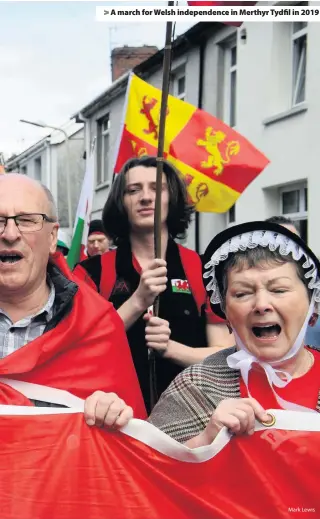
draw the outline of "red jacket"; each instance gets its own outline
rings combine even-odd
[[[204,304],[208,324],[223,324],[226,322],[213,312],[210,306],[210,302],[205,289],[202,277],[202,266],[200,256],[194,251],[178,244],[179,253],[190,287],[192,293],[197,305],[199,313],[201,313],[201,308]],[[92,288],[100,293],[104,298],[108,300],[111,294],[116,281],[116,250],[112,250],[105,253],[101,256],[101,278],[99,289],[98,288],[85,267],[86,261],[77,264],[73,272],[76,279],[84,281]]]
[[[0,376],[11,378],[64,390],[84,399],[97,390],[115,393],[133,408],[135,418],[146,418],[146,412],[122,321],[111,304],[104,300],[84,283],[75,279],[62,256],[58,254],[54,257],[53,261],[66,278],[77,283],[78,289],[72,300],[72,307],[68,314],[62,317],[55,327],[16,351],[0,360]]]

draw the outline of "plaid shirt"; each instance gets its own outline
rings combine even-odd
[[[53,313],[53,308],[55,297],[55,289],[53,284],[49,277],[50,292],[48,300],[42,309],[35,314],[22,319],[15,323],[14,323],[4,311],[0,309],[0,358],[4,358],[28,343],[42,335],[48,322],[52,319]]]

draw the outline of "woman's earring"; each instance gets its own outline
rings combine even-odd
[[[232,328],[229,322],[227,320],[226,324],[229,331],[229,334],[232,334],[233,332]]]
[[[317,314],[313,313],[309,321],[309,325],[312,327],[315,326],[316,322],[317,322],[318,316]]]

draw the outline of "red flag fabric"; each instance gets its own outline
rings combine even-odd
[[[135,416],[145,419],[146,414],[140,388],[134,367],[123,324],[113,306],[102,298],[85,283],[79,280],[75,280],[79,288],[73,299],[72,309],[54,328],[6,357],[0,359],[0,376],[64,390],[83,399],[98,390],[117,393],[127,404],[133,407]],[[59,252],[53,259],[68,279],[74,279],[63,257]],[[40,396],[39,400],[46,400]]]
[[[320,516],[319,476],[320,462],[320,418],[319,414],[282,411],[273,411],[277,423],[272,429],[259,426],[253,436],[231,438],[224,429],[210,446],[191,450],[176,442],[148,423],[133,419],[122,432],[108,432],[85,424],[82,413],[74,410],[1,406],[0,429],[0,498],[2,519],[226,519],[288,519],[295,518],[314,519]]]

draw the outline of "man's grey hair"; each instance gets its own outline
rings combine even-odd
[[[46,195],[48,202],[49,212],[48,216],[56,220],[58,219],[57,208],[56,203],[52,194],[48,187],[41,183],[40,184],[41,186]]]

